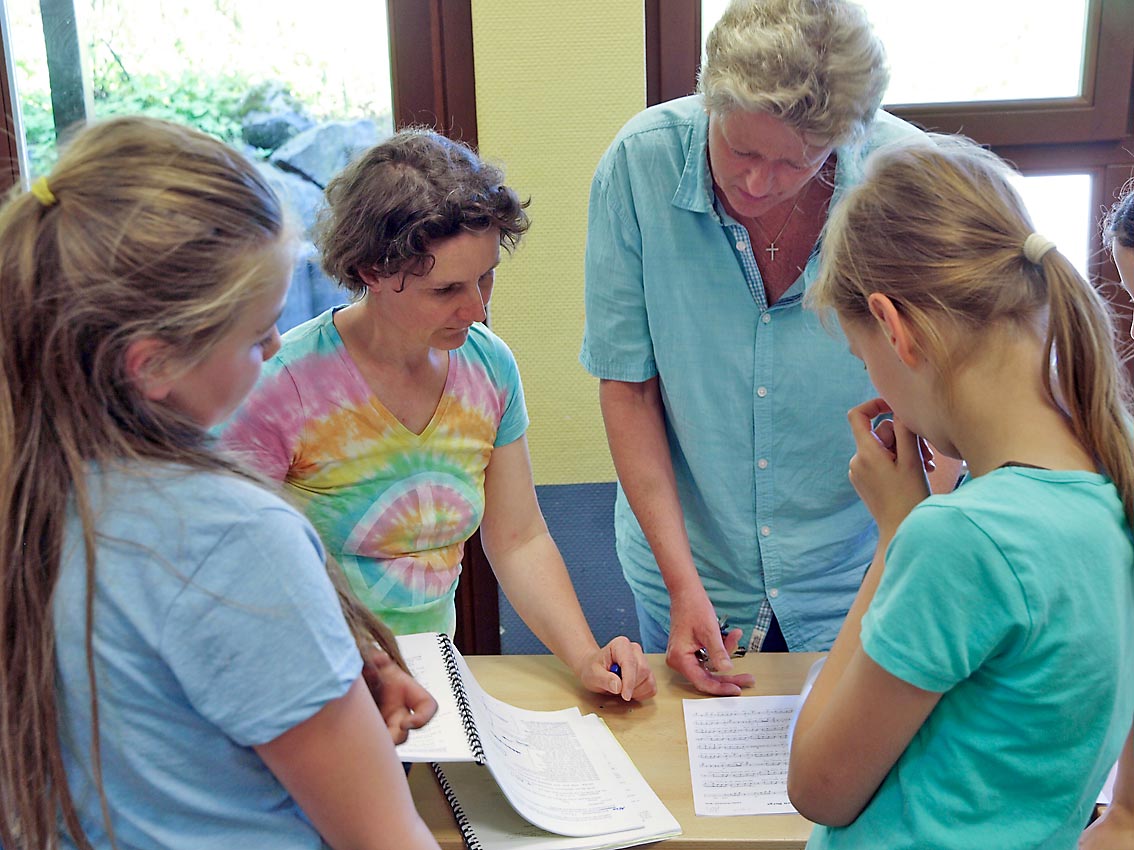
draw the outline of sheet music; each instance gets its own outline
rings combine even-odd
[[[748,815],[796,812],[786,795],[789,749],[788,736],[793,717],[802,703],[800,695],[710,698],[683,701],[695,810],[696,814],[709,816]]]
[[[497,783],[485,775],[488,768],[466,763],[437,765],[447,779],[479,845],[484,850],[602,850],[606,848],[623,848],[656,841],[680,834],[680,826],[650,787],[600,718],[592,714],[580,717],[579,722],[591,726],[590,733],[603,742],[600,753],[618,788],[624,793],[627,809],[637,814],[643,827],[639,830],[595,836],[571,837],[552,833],[535,826],[518,815],[503,795]]]
[[[553,711],[531,711],[505,703],[484,692],[459,654],[458,661],[484,746],[488,766],[505,796],[528,821],[546,830],[567,836],[587,836],[642,828],[641,818],[627,806],[627,793],[599,748],[607,743],[607,729],[582,716],[577,707]]]

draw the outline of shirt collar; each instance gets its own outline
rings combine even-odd
[[[708,115],[704,108],[701,97],[697,95],[698,107],[690,123],[686,149],[685,165],[671,202],[675,207],[694,212],[714,214],[713,191],[707,156],[708,128]]]

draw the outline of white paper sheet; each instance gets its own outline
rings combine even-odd
[[[1096,802],[1101,805],[1110,805],[1113,797],[1113,790],[1116,778],[1118,766],[1117,762],[1111,769],[1102,789],[1101,789]]]
[[[574,707],[557,711],[530,711],[503,702],[482,691],[462,657],[458,657],[489,768],[505,796],[526,819],[545,830],[567,836],[586,836],[641,828],[641,819],[627,807],[626,792],[613,772],[605,768],[609,762],[598,749],[604,744],[606,728],[594,726]]]
[[[709,816],[752,815],[796,812],[786,795],[789,752],[788,736],[793,716],[801,704],[800,695],[712,698],[683,701],[695,810],[696,814]]]
[[[437,702],[439,708],[431,721],[422,728],[411,730],[405,742],[395,748],[402,762],[457,761],[473,761],[474,758],[445,666],[438,650],[437,635],[426,633],[398,637],[398,644],[409,671],[431,694]]]
[[[547,832],[533,825],[519,816],[508,802],[492,778],[484,775],[489,769],[471,764],[447,764],[438,766],[445,776],[463,812],[468,827],[483,850],[598,850],[636,846],[680,834],[680,826],[636,769],[628,756],[599,718],[593,714],[581,717],[580,722],[591,726],[590,734],[603,741],[602,756],[618,787],[624,792],[627,808],[639,817],[641,829],[596,836],[570,837]]]

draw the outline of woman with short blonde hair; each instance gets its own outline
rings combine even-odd
[[[919,131],[878,109],[888,82],[884,52],[862,9],[848,0],[733,0],[710,34],[697,94],[652,107],[628,121],[599,162],[591,187],[586,255],[585,328],[580,362],[600,381],[600,403],[619,484],[614,519],[618,557],[634,596],[643,644],[705,693],[736,694],[751,678],[729,674],[733,651],[826,650],[834,639],[873,552],[876,529],[841,471],[854,448],[843,428],[844,411],[874,394],[866,375],[800,304],[817,271],[816,253],[830,210],[859,178],[863,153]]]

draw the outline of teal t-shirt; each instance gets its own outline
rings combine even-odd
[[[1008,467],[971,480],[952,494],[928,498],[905,519],[886,554],[886,571],[861,628],[866,653],[890,673],[922,689],[944,694],[856,822],[845,828],[815,827],[808,850],[844,848],[971,848],[1071,850],[1075,845],[1107,773],[1119,754],[1134,711],[1134,548],[1118,493],[1109,479],[1097,474]]]

